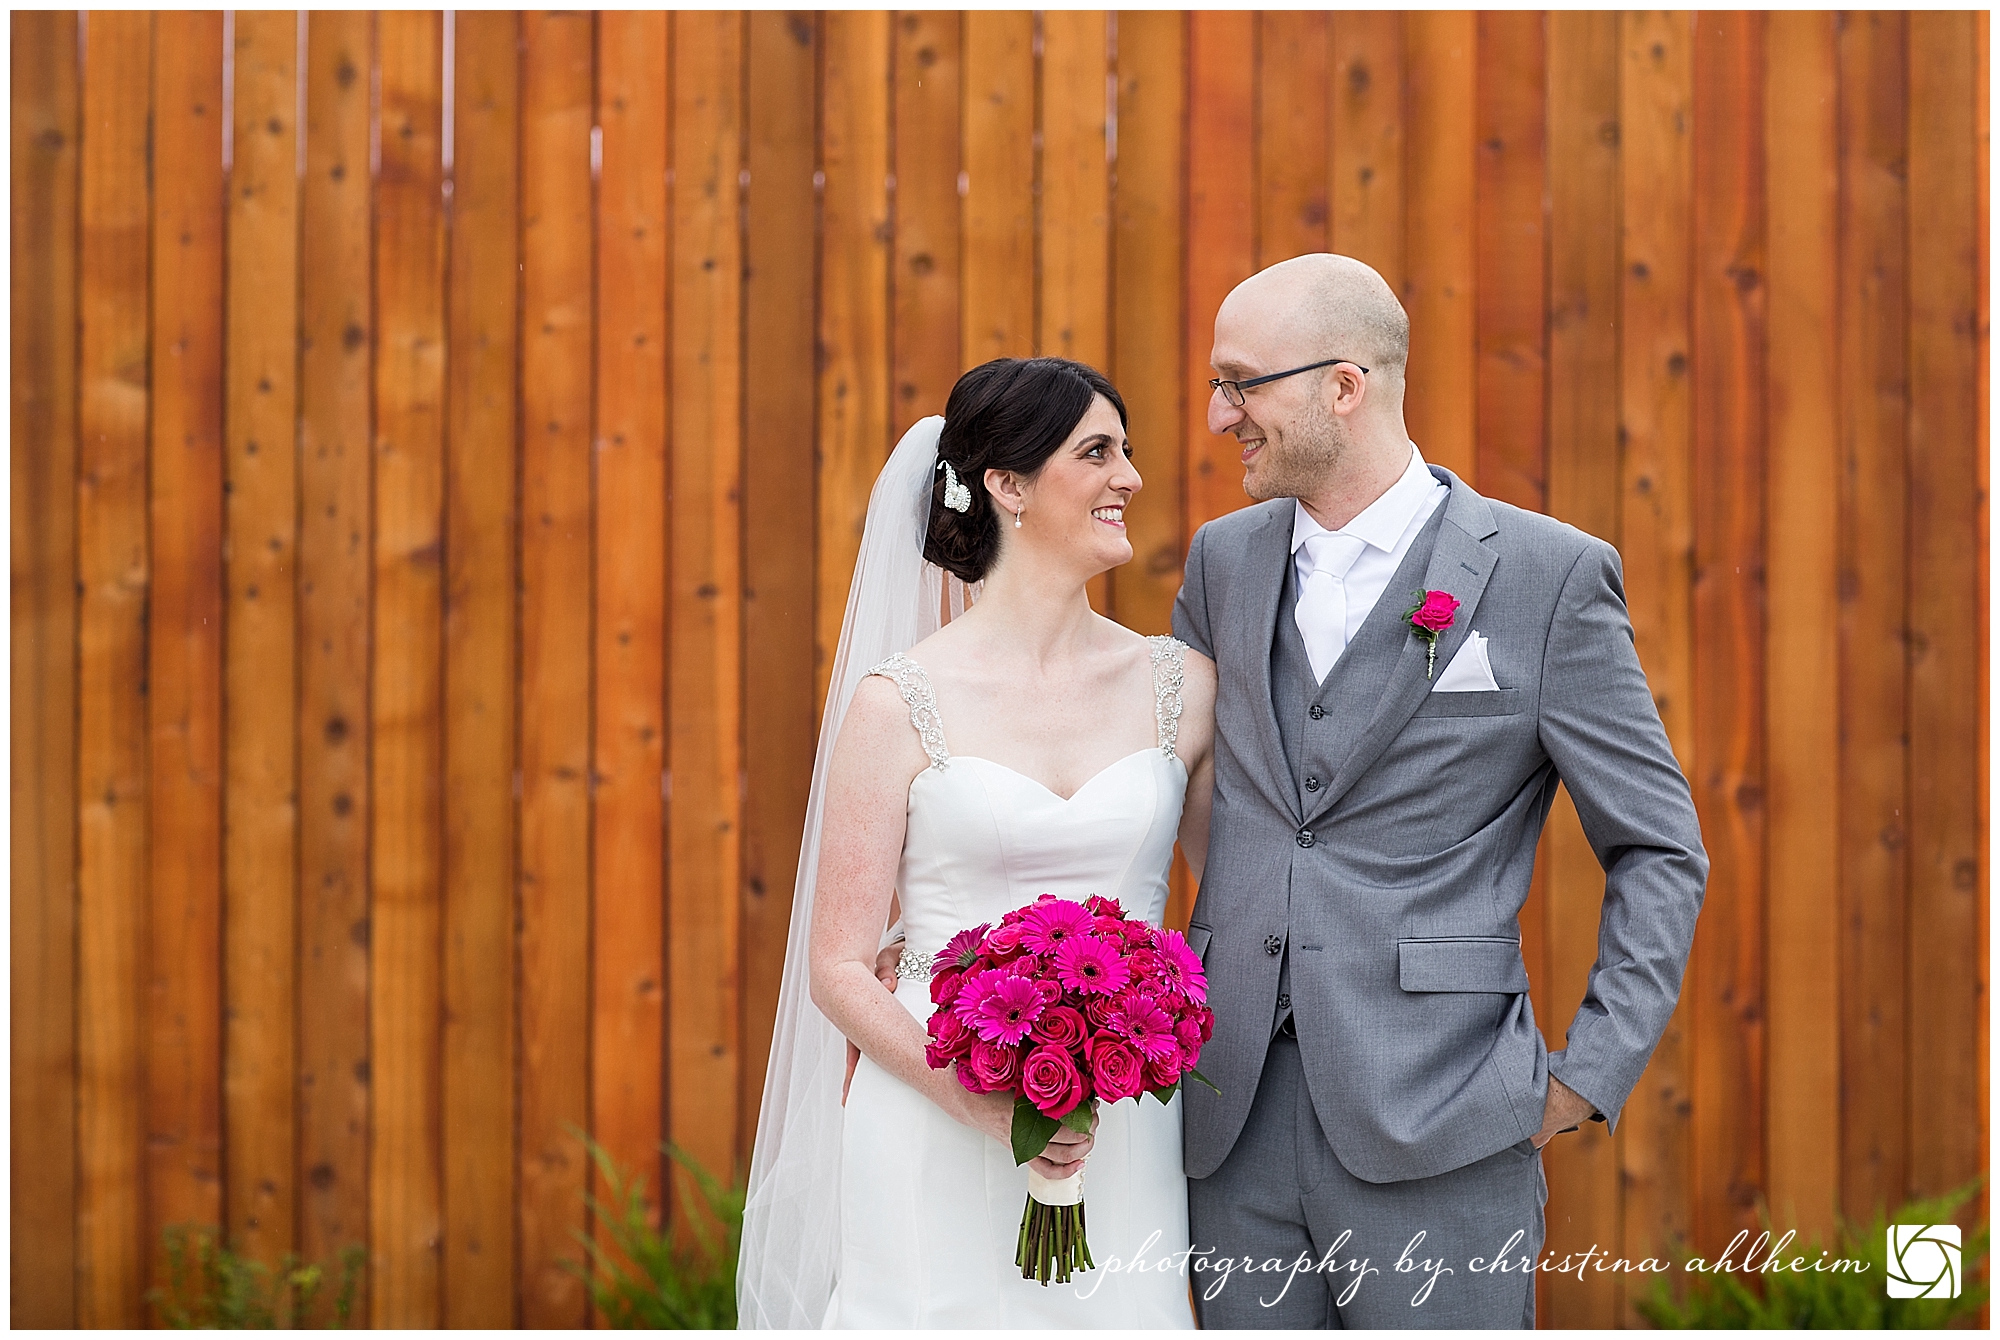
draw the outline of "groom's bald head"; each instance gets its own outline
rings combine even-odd
[[[1285,356],[1296,365],[1334,357],[1349,359],[1369,369],[1371,381],[1395,403],[1401,400],[1409,341],[1409,318],[1388,283],[1372,267],[1351,257],[1317,252],[1278,262],[1244,281],[1224,300],[1223,313],[1235,308],[1285,346]]]

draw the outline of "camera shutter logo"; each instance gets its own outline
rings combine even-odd
[[[1889,1298],[1904,1299],[1927,1298],[1957,1298],[1961,1289],[1961,1234],[1958,1225],[1890,1224],[1887,1229],[1887,1290]]]

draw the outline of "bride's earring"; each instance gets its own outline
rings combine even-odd
[[[1014,524],[1014,528],[1018,529],[1022,527],[1022,508],[1016,508],[1016,518]]]

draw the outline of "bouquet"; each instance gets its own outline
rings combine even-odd
[[[1193,1063],[1214,1029],[1202,963],[1180,935],[1125,916],[1117,901],[1094,896],[1081,903],[1046,894],[1034,903],[1005,913],[998,926],[983,925],[959,932],[934,959],[926,1059],[933,1069],[955,1066],[958,1081],[972,1093],[1005,1092],[1015,1094],[1011,1142],[1017,1165],[1038,1156],[1061,1126],[1088,1135],[1096,1105],[1150,1093],[1165,1104],[1185,1074],[1207,1085]],[[1085,1236],[1081,1171],[1063,1180],[1044,1179],[1031,1169],[1016,1254],[1024,1278],[1047,1284],[1093,1266]]]

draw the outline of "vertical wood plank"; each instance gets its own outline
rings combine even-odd
[[[1833,1240],[1838,1182],[1839,1113],[1839,923],[1826,914],[1826,891],[1839,888],[1838,845],[1825,839],[1839,828],[1839,509],[1836,267],[1838,247],[1838,97],[1832,16],[1788,11],[1770,16],[1762,130],[1770,152],[1766,191],[1769,267],[1767,426],[1769,434],[1768,583],[1782,598],[1771,603],[1766,628],[1765,706],[1769,772],[1767,969],[1769,1002],[1768,1197],[1774,1222],[1826,1242]]]
[[[1684,773],[1694,770],[1691,576],[1693,553],[1689,306],[1692,172],[1691,117],[1691,27],[1686,15],[1621,15],[1620,98],[1622,261],[1619,307],[1623,331],[1619,346],[1622,459],[1620,542],[1636,647],[1668,735]],[[1618,1139],[1625,1191],[1622,1249],[1634,1259],[1667,1250],[1690,1233],[1693,1209],[1691,1188],[1689,991],[1626,1105]],[[1640,1323],[1628,1296],[1625,1325]]]
[[[964,14],[963,244],[962,317],[964,324],[961,354],[967,368],[1001,356],[1024,357],[1035,352],[1036,188],[1037,178],[1034,19],[1027,11],[974,10]]]
[[[744,870],[741,973],[743,1080],[737,1148],[748,1151],[754,1138],[784,961],[815,742],[814,639],[815,545],[807,492],[815,473],[814,324],[817,284],[814,186],[819,30],[809,14],[762,11],[749,15],[746,123],[750,181],[746,232],[745,343],[759,361],[786,370],[745,393],[746,453],[756,465],[744,477]]]
[[[873,481],[891,446],[889,387],[892,367],[889,328],[890,214],[885,181],[890,165],[888,75],[891,37],[885,17],[858,12],[830,13],[823,20],[821,139],[821,267],[817,407],[819,460],[814,704],[824,702]],[[970,362],[983,358],[969,341],[961,353]],[[968,255],[973,234],[968,214]]]
[[[1405,98],[1404,16],[1394,13],[1344,12],[1333,16],[1331,36],[1330,161],[1331,250],[1358,258],[1378,270],[1400,296],[1408,293],[1405,254]]]
[[[666,435],[668,251],[668,34],[665,14],[608,10],[599,17],[597,115],[602,135],[598,214],[596,480],[597,509],[593,846],[592,1135],[624,1168],[642,1173],[656,1193],[661,1184],[664,1006],[665,809],[662,784],[666,755]]]
[[[371,212],[369,119],[373,26],[367,13],[333,12],[308,16],[305,171],[301,209],[300,516],[298,573],[300,870],[299,969],[300,1157],[303,1185],[299,1241],[305,1259],[332,1262],[344,1246],[365,1242],[368,1230],[368,1028],[370,923],[367,883],[370,484]],[[366,1298],[357,1305],[356,1324],[367,1324]]]
[[[740,177],[742,166],[743,18],[733,12],[681,13],[674,19],[673,258],[670,558],[669,769],[675,783],[668,819],[669,1130],[674,1141],[719,1177],[730,1179],[737,1169],[739,887],[741,875],[741,569],[742,395]]]
[[[1978,545],[1981,556],[1991,554],[1990,473],[1990,279],[1990,91],[1990,12],[1974,15],[1974,182],[1976,266],[1974,336],[1975,340],[1976,486],[1981,503],[1978,513]],[[1982,695],[1977,723],[1976,812],[1979,817],[1979,847],[1985,851],[1990,841],[1991,700]],[[1979,1106],[1978,1147],[1990,1148],[1991,1015],[1987,1009],[1975,1010],[1975,1086],[1983,1098]],[[1990,869],[1985,892],[1977,901],[1974,941],[1980,948],[1977,960],[1976,1000],[1990,1002]],[[1990,562],[1979,565],[1978,601],[1990,611],[1991,588]],[[1969,1211],[1980,1219],[1990,1218],[1991,1188],[1983,1188]],[[1990,682],[1992,652],[1983,638],[1980,645],[1979,683]],[[1990,1306],[1976,1320],[1983,1325],[1990,1325]]]
[[[11,555],[10,1029],[11,1317],[16,1326],[70,1328],[77,1323],[76,787],[78,166],[79,156],[78,15],[59,12],[15,13],[11,18]]]
[[[1477,282],[1476,463],[1478,486],[1487,495],[1538,511],[1544,506],[1546,405],[1544,383],[1546,367],[1544,315],[1546,271],[1543,201],[1545,189],[1545,50],[1542,15],[1527,11],[1481,13],[1477,37]]]
[[[297,1194],[296,1094],[297,926],[296,612],[298,473],[297,459],[299,278],[298,83],[299,16],[291,11],[239,11],[234,18],[233,163],[229,180],[226,337],[225,532],[227,570],[224,684],[224,1033],[225,1225],[247,1256],[272,1262],[294,1247]]]
[[[1180,586],[1186,538],[1183,528],[1184,464],[1181,442],[1185,398],[1194,379],[1182,375],[1183,290],[1186,20],[1179,15],[1129,12],[1115,15],[1118,116],[1113,253],[1114,312],[1110,370],[1126,402],[1136,462],[1146,483],[1127,519],[1135,560],[1117,574],[1118,615],[1127,626],[1151,636],[1171,631],[1171,606]]]
[[[1405,15],[1407,125],[1410,149],[1405,169],[1405,277],[1398,289],[1411,319],[1413,334],[1407,381],[1412,390],[1404,408],[1409,429],[1427,461],[1445,466],[1467,479],[1474,477],[1477,374],[1476,275],[1476,22],[1470,13],[1434,11]]]
[[[1189,16],[1187,173],[1184,373],[1190,391],[1185,408],[1185,531],[1189,536],[1204,522],[1247,504],[1235,438],[1212,435],[1207,428],[1207,388],[1216,312],[1229,291],[1257,270],[1255,191],[1245,189],[1243,164],[1255,162],[1253,64],[1244,58],[1254,42],[1254,16],[1248,11],[1201,11]]]
[[[1145,484],[1127,518],[1135,559],[1115,575],[1117,612],[1121,622],[1147,635],[1171,632],[1171,607],[1180,585],[1186,541],[1184,428],[1188,387],[1195,384],[1182,365],[1185,334],[1184,286],[1187,17],[1178,13],[1132,12],[1114,14],[1118,134],[1114,151],[1113,322],[1110,372],[1127,403],[1130,437]],[[1175,859],[1166,924],[1185,926],[1191,901],[1186,862]]]
[[[1905,16],[1871,11],[1836,18],[1840,165],[1837,358],[1840,514],[1840,692],[1839,899],[1841,1002],[1840,1204],[1843,1215],[1863,1220],[1901,1205],[1906,1187],[1905,964],[1907,888],[1906,581],[1908,568],[1906,447]]]
[[[1041,209],[1038,325],[1034,345],[1037,352],[1071,358],[1102,370],[1109,363],[1111,252],[1110,185],[1107,136],[1110,88],[1107,19],[1103,11],[1050,10],[1043,15],[1043,69]]]
[[[1035,352],[1072,358],[1102,371],[1109,364],[1111,252],[1109,129],[1110,98],[1107,14],[1096,10],[1049,10],[1041,15],[1041,140]],[[1116,571],[1100,574],[1088,583],[1088,599],[1101,614],[1111,611]]]
[[[1257,49],[1255,177],[1257,197],[1257,266],[1261,268],[1294,256],[1328,250],[1330,138],[1332,118],[1329,108],[1329,15],[1325,12],[1271,10],[1257,14]]]
[[[903,11],[895,19],[892,59],[894,144],[893,336],[894,388],[892,432],[897,437],[918,419],[941,412],[959,371],[961,258],[960,251],[961,14],[949,11]]]
[[[582,1260],[574,1234],[584,1228],[585,1155],[573,1132],[587,1127],[590,987],[590,798],[592,591],[591,411],[593,186],[589,151],[592,107],[592,16],[584,11],[527,13],[522,20],[520,185],[522,302],[521,389],[520,899],[519,918],[520,1095],[518,1236],[522,1322],[531,1327],[580,1326],[589,1314],[580,1280],[562,1264]]]
[[[1985,1098],[1972,1057],[1978,1015],[1985,1012],[1976,929],[1989,884],[1978,799],[1978,737],[1967,725],[1987,683],[1978,673],[1987,630],[1964,596],[1986,558],[1980,544],[1985,501],[1977,487],[1979,440],[1976,397],[1979,344],[1975,284],[1982,235],[1975,232],[1975,26],[1970,12],[1922,12],[1909,17],[1908,206],[1912,223],[1909,275],[1910,621],[1909,1072],[1917,1107],[1910,1132],[1908,1180],[1912,1196],[1936,1195],[1960,1186],[1985,1167]]]
[[[449,1327],[509,1327],[516,1323],[515,1006],[516,555],[518,284],[492,278],[518,274],[519,18],[512,13],[462,11],[453,16],[453,195],[449,245],[444,618],[444,924],[441,1110],[444,1124],[443,1317]]]
[[[373,613],[371,711],[371,945],[370,1046],[373,1107],[369,1168],[373,1315],[378,1325],[425,1328],[440,1324],[441,1136],[439,1013],[441,1004],[442,534],[444,370],[444,231],[442,184],[442,24],[437,12],[390,11],[380,17],[380,129],[375,288],[378,339],[375,366]]]
[[[1757,16],[1701,14],[1694,46],[1694,235],[1696,266],[1693,274],[1695,518],[1695,798],[1712,867],[1693,957],[1695,1241],[1723,1245],[1737,1229],[1757,1230],[1757,1203],[1764,1190],[1764,743],[1763,739],[1765,430],[1762,402],[1766,285],[1762,108],[1763,26]]]
[[[88,15],[82,99],[77,526],[78,651],[78,861],[77,1324],[90,1328],[140,1326],[149,1255],[143,1205],[145,1039],[142,989],[147,937],[148,784],[145,626],[149,584],[147,522],[149,132],[152,19],[144,13],[100,12]]]
[[[156,1241],[166,1224],[221,1221],[221,948],[222,618],[223,50],[221,13],[162,13],[155,22],[153,86],[153,286],[150,339],[150,506],[152,593],[147,625],[147,681],[151,810],[146,1075],[148,1240]]]
[[[1614,544],[1619,539],[1620,467],[1618,384],[1619,53],[1617,16],[1603,13],[1551,12],[1546,35],[1548,230],[1548,422],[1546,511]],[[1596,956],[1604,879],[1565,790],[1550,814],[1541,852],[1546,942],[1540,1013],[1542,1028],[1555,1046],[1581,1000]],[[1621,1232],[1622,1201],[1616,1142],[1599,1123],[1588,1122],[1543,1152],[1552,1205],[1545,1251],[1617,1250]],[[1546,1308],[1538,1314],[1554,1327],[1615,1326],[1622,1315],[1621,1276],[1594,1274],[1545,1280]]]

